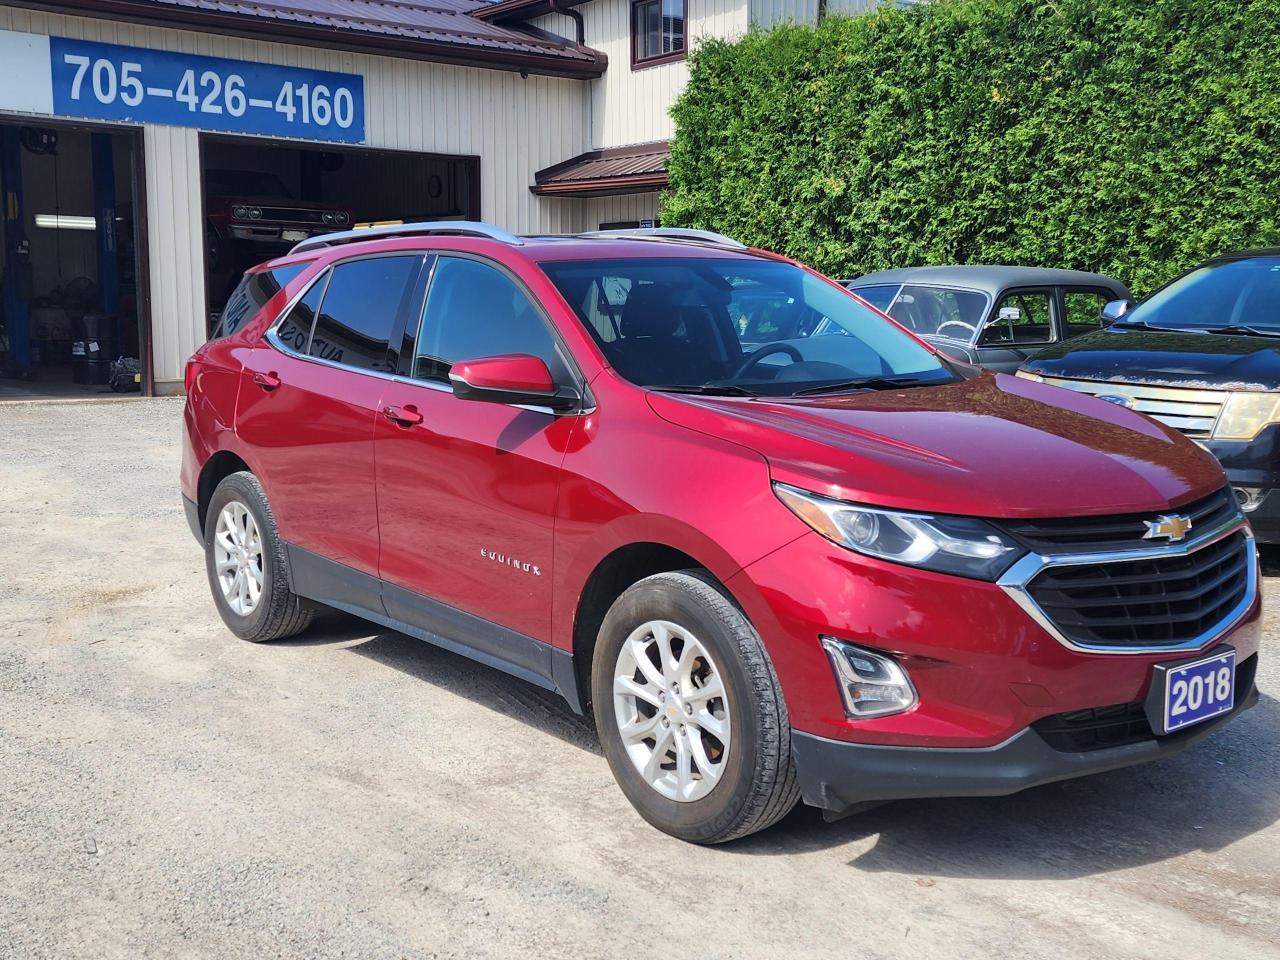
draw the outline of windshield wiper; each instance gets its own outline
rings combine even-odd
[[[696,385],[662,384],[660,385],[649,385],[647,389],[660,392],[686,393],[699,395],[755,397],[760,395],[737,385],[726,385],[708,384]]]
[[[870,377],[832,383],[797,391],[793,396],[806,396],[860,389],[887,390],[926,385],[932,382],[913,378],[906,378],[898,379]]]
[[[1214,334],[1259,336],[1260,337],[1280,337],[1280,330],[1268,330],[1241,324],[1229,324],[1220,326],[1202,328],[1202,332]]]
[[[1151,324],[1143,320],[1130,320],[1120,319],[1110,324],[1110,328],[1117,328],[1140,329],[1159,331],[1192,333],[1203,332],[1200,328],[1181,328],[1157,325]]]

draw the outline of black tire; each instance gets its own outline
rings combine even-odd
[[[263,489],[252,473],[242,471],[229,475],[221,481],[213,493],[206,512],[204,535],[207,574],[216,607],[226,626],[241,639],[258,642],[282,639],[298,634],[310,625],[316,609],[313,603],[292,593],[289,587],[284,545],[278,534],[273,515]],[[263,591],[258,603],[247,615],[240,615],[230,607],[224,597],[216,577],[213,542],[218,516],[225,506],[235,499],[248,509],[259,529],[263,546]]]
[[[592,693],[597,731],[610,767],[625,795],[643,818],[658,829],[680,839],[699,844],[715,844],[733,840],[767,828],[787,814],[800,798],[791,751],[791,733],[787,709],[773,667],[757,632],[720,586],[703,571],[688,570],[654,575],[636,583],[617,599],[603,621],[593,658]],[[702,799],[679,801],[664,796],[648,783],[627,754],[616,718],[612,690],[616,663],[625,640],[638,627],[652,620],[667,620],[691,632],[707,650],[722,674],[732,735],[719,782]]]

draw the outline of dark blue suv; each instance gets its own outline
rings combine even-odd
[[[1264,249],[1226,255],[1207,261],[1163,287],[1137,306],[1124,299],[1103,307],[1104,330],[1045,349],[1023,365],[1017,375],[1095,395],[1147,414],[1193,438],[1221,461],[1260,542],[1280,542],[1280,401],[1280,249]]]

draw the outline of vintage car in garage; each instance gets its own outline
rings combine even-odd
[[[254,171],[224,169],[208,171],[206,178],[206,216],[212,254],[216,260],[217,247],[231,241],[242,241],[259,245],[291,245],[319,234],[347,228],[352,223],[352,211],[347,205],[294,199],[284,183],[274,174]],[[274,255],[281,251],[258,249],[257,257]]]
[[[1110,301],[1129,298],[1129,290],[1117,280],[1103,275],[1070,270],[1014,266],[927,266],[894,269],[872,273],[845,283],[853,292],[950,356],[1002,372],[1012,372],[1037,351],[1074,337],[1100,329],[1100,308]]]

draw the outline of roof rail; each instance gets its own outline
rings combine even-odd
[[[512,245],[523,245],[523,240],[513,234],[487,223],[461,220],[408,223],[356,229],[319,235],[300,242],[291,249],[290,255],[351,242],[398,237],[437,235],[477,236]]]
[[[746,249],[746,245],[728,236],[711,231],[689,228],[650,227],[652,228],[629,228],[591,231],[579,235],[585,237],[594,237],[607,238],[612,237],[696,242],[739,249]]]

